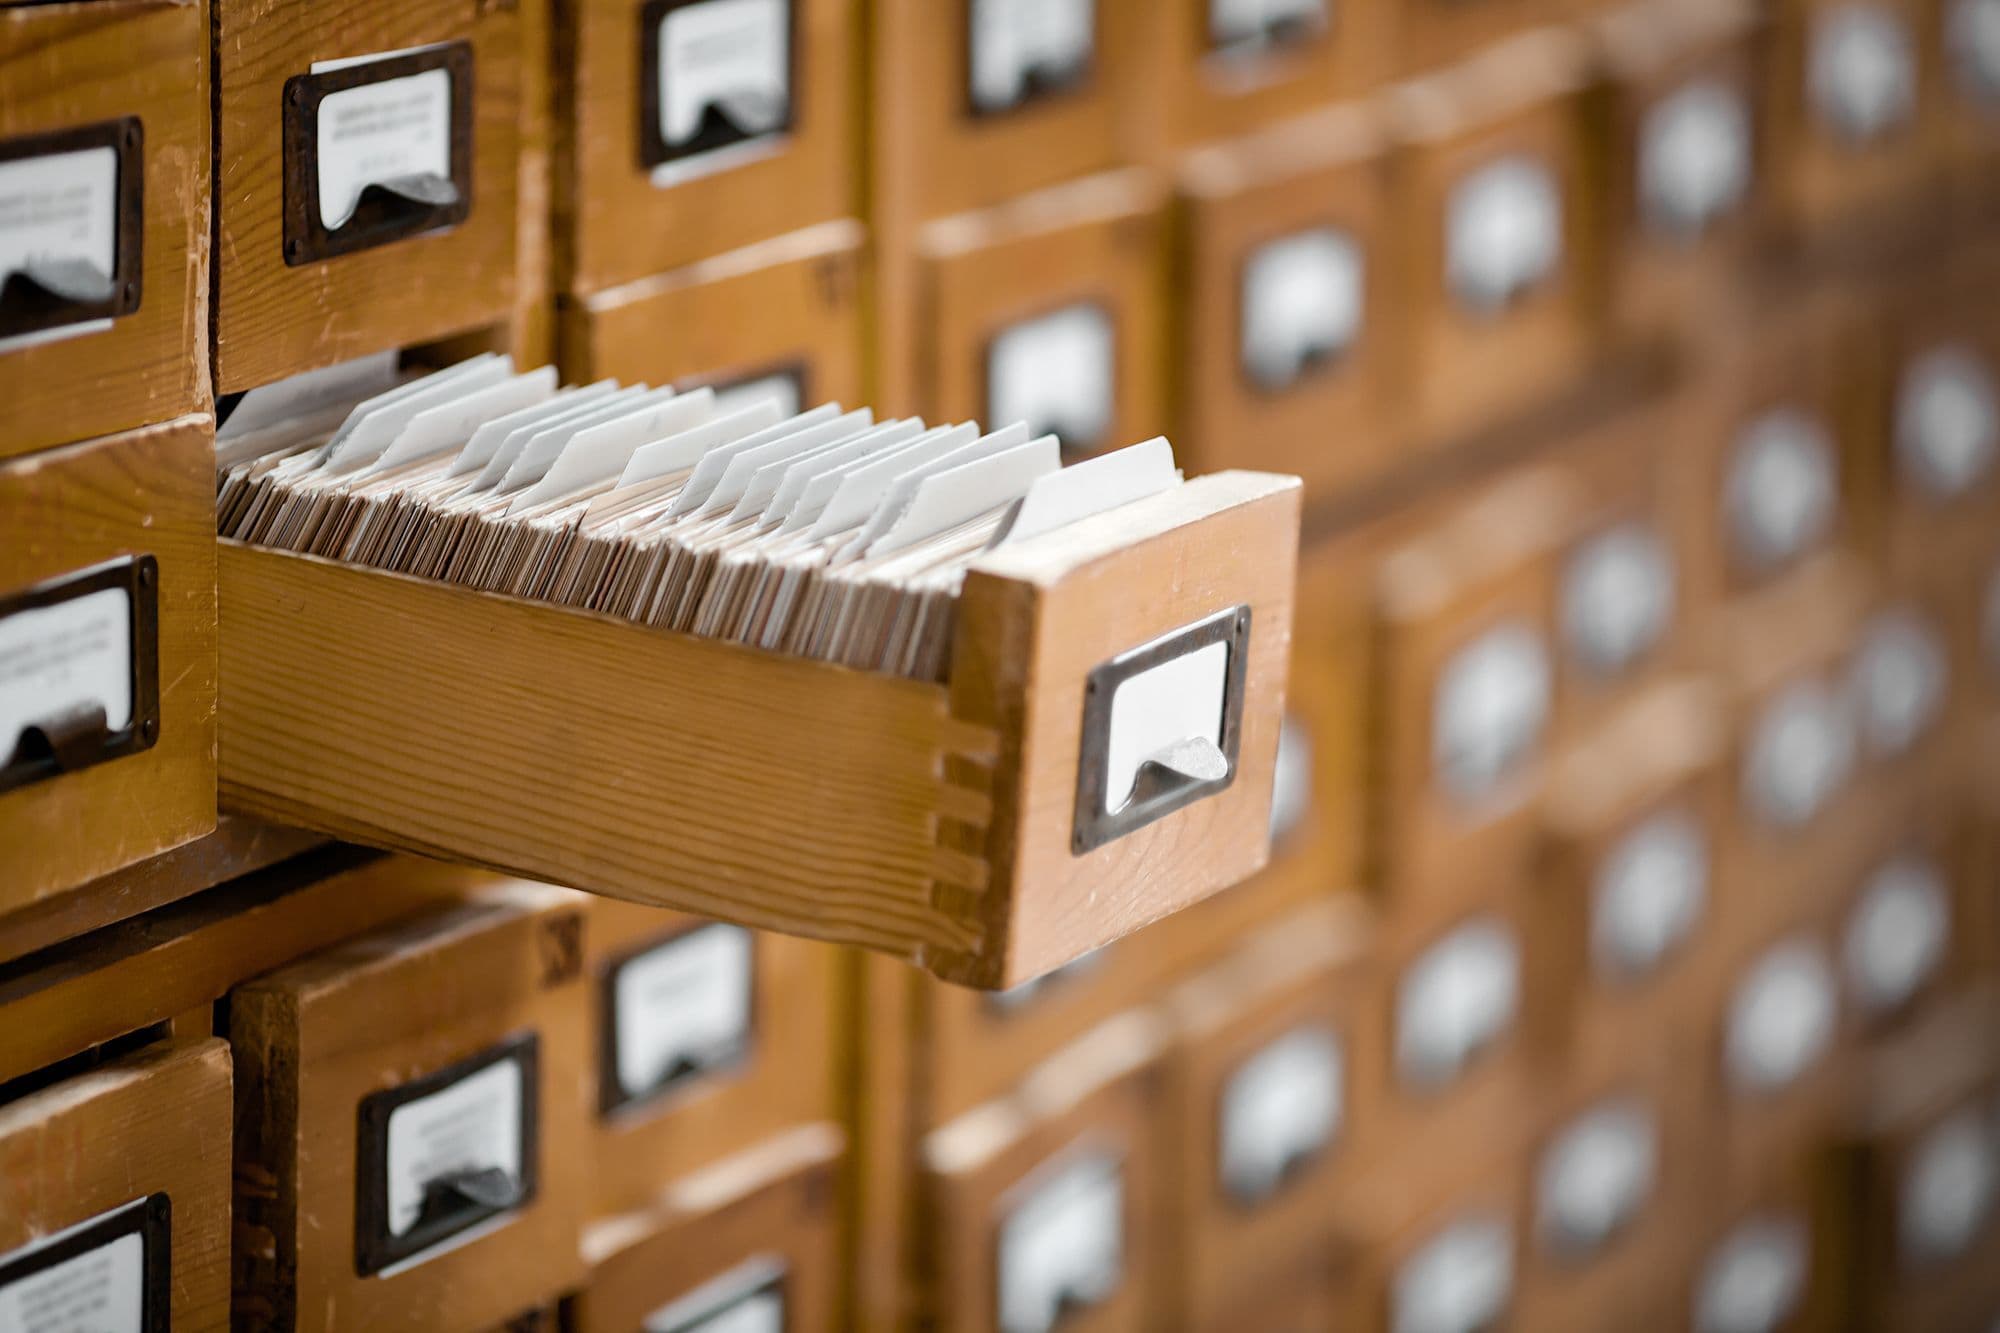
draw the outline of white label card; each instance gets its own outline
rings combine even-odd
[[[409,1232],[421,1215],[430,1184],[462,1172],[497,1168],[514,1180],[521,1180],[524,1144],[525,1073],[520,1061],[510,1058],[493,1063],[433,1093],[406,1102],[389,1112],[387,1131],[386,1178],[389,1234],[397,1237]]]
[[[0,1255],[0,1333],[146,1333],[146,1270],[148,1231],[135,1215],[149,1206],[143,1199],[82,1222],[11,1253]],[[92,1228],[105,1228],[107,1239],[48,1262],[37,1262],[35,1255],[54,1252]],[[134,1215],[131,1228],[118,1227],[115,1222],[126,1215]]]
[[[1732,997],[1726,1030],[1725,1061],[1732,1081],[1740,1091],[1766,1094],[1793,1083],[1822,1056],[1832,1039],[1837,1015],[1837,995],[1831,969],[1819,948],[1801,940],[1778,944],[1757,961]]]
[[[1659,1128],[1651,1112],[1637,1100],[1620,1100],[1596,1106],[1571,1122],[1542,1156],[1537,1178],[1537,1226],[1542,1242],[1557,1253],[1578,1258],[1600,1249],[1639,1212],[1652,1192],[1658,1167]]]
[[[1022,421],[1032,435],[1057,434],[1067,451],[1088,450],[1102,443],[1112,421],[1115,397],[1115,328],[1108,313],[1094,304],[1079,304],[1018,323],[996,335],[988,352],[988,420],[998,427]]]
[[[1732,544],[1737,558],[1752,571],[1766,571],[1787,563],[1821,542],[1831,530],[1839,499],[1833,442],[1822,421],[1792,408],[1776,408],[1756,418],[1739,435],[1728,466],[1724,502]]]
[[[1343,1065],[1340,1043],[1331,1030],[1308,1026],[1287,1033],[1251,1055],[1232,1074],[1223,1089],[1220,1112],[1218,1170],[1224,1187],[1239,1199],[1254,1203],[1271,1196],[1282,1184],[1287,1171],[1324,1148],[1336,1135],[1342,1111]]]
[[[1992,1215],[1996,1196],[2000,1127],[1976,1107],[1958,1111],[1927,1132],[1918,1143],[1900,1188],[1896,1212],[1899,1246],[1905,1264],[1919,1266],[1950,1261],[1965,1253]]]
[[[998,1262],[999,1324],[1004,1333],[1050,1333],[1068,1307],[1099,1304],[1114,1292],[1122,1277],[1124,1188],[1121,1163],[1104,1152],[1092,1152],[1072,1160],[1042,1182],[1006,1216],[1000,1227]]]
[[[1901,474],[1922,494],[1935,500],[1950,500],[1963,494],[1991,474],[2000,448],[2000,393],[1986,361],[1965,344],[1951,343],[1927,349],[1904,368],[1897,394],[1894,444]]]
[[[1520,980],[1520,947],[1516,936],[1499,920],[1478,918],[1456,928],[1418,957],[1398,985],[1395,1036],[1397,1070],[1404,1081],[1421,1090],[1437,1091],[1456,1079],[1475,1058],[1511,1028],[1518,1005]]]
[[[1536,752],[1549,714],[1553,679],[1546,645],[1537,630],[1523,622],[1508,622],[1483,633],[1448,660],[1437,685],[1432,724],[1432,762],[1446,794],[1464,803],[1478,803],[1495,797],[1504,783]]]
[[[1709,863],[1707,839],[1697,818],[1679,809],[1656,814],[1626,833],[1605,856],[1592,885],[1591,944],[1594,966],[1601,975],[1620,980],[1635,980],[1650,974],[1693,929],[1702,915],[1708,889]]]
[[[1394,1278],[1392,1333],[1476,1333],[1499,1326],[1511,1298],[1514,1276],[1514,1239],[1504,1219],[1474,1215],[1449,1225],[1407,1260]]]
[[[1786,687],[1754,721],[1743,778],[1745,804],[1762,819],[1781,830],[1796,830],[1810,823],[1847,781],[1855,762],[1858,743],[1854,721],[1845,697],[1815,681],[1806,681]]]
[[[679,936],[619,964],[612,978],[617,1087],[625,1099],[646,1096],[671,1080],[736,1058],[749,1039],[753,998],[753,939],[749,930],[716,923]]]
[[[1518,155],[1499,159],[1475,170],[1454,186],[1447,201],[1446,234],[1446,267],[1450,288],[1462,303],[1480,313],[1493,314],[1553,275],[1563,251],[1562,201],[1559,187],[1545,164],[1532,157]]]
[[[1711,1254],[1700,1275],[1695,1295],[1694,1326],[1696,1333],[1775,1333],[1793,1312],[1803,1292],[1809,1241],[1804,1223],[1792,1216],[1759,1216],[1737,1226]]]
[[[1230,650],[1228,641],[1214,642],[1130,676],[1118,684],[1112,698],[1107,746],[1104,810],[1109,814],[1121,809],[1134,797],[1141,764],[1189,741],[1204,741],[1220,758]]]
[[[671,150],[692,144],[717,117],[725,124],[729,145],[783,130],[791,119],[791,0],[702,0],[668,9],[658,29],[657,90],[661,138]]]
[[[335,231],[351,219],[367,186],[407,177],[452,178],[451,145],[453,93],[450,69],[437,68],[328,93],[317,107],[317,177],[320,223],[327,231]]]
[[[1850,142],[1867,143],[1908,122],[1915,111],[1917,76],[1915,51],[1907,20],[1900,14],[1873,3],[1847,3],[1814,14],[1807,73],[1810,97],[1818,114],[1837,135]]]
[[[1082,77],[1093,59],[1095,36],[1095,0],[970,0],[970,98],[976,110],[987,113],[1008,110],[1028,99],[1038,83],[1044,87],[1061,86]]]
[[[1700,80],[1678,89],[1647,110],[1639,131],[1638,188],[1642,215],[1653,230],[1690,240],[1741,205],[1751,183],[1752,137],[1749,109],[1743,91],[1716,80]]]
[[[1653,648],[1667,628],[1675,602],[1675,578],[1671,555],[1657,531],[1641,523],[1630,521],[1595,536],[1582,545],[1565,566],[1561,594],[1561,612],[1564,635],[1571,655],[1593,674],[1608,678],[1634,665]]]
[[[1256,384],[1267,389],[1281,389],[1301,379],[1309,370],[1349,350],[1362,329],[1365,279],[1361,249],[1352,236],[1331,226],[1271,241],[1252,253],[1244,268],[1241,325],[1241,355],[1245,371]]]
[[[0,281],[41,261],[82,261],[109,282],[117,267],[119,150],[110,144],[73,151],[0,161]]]
[[[134,678],[131,594],[125,587],[103,588],[62,602],[21,611],[0,620],[0,766],[11,761],[25,730],[93,705],[103,708],[107,730],[118,733],[131,724],[134,704]]]

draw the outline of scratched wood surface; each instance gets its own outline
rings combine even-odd
[[[89,438],[209,408],[208,348],[210,174],[208,9],[200,0],[92,0],[0,7],[0,140],[136,115],[144,128],[143,254],[139,308],[103,331],[0,352],[0,457]]]

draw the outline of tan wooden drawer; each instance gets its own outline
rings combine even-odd
[[[27,906],[199,837],[214,827],[216,617],[212,419],[205,413],[0,462],[0,634],[5,634],[18,704],[0,744],[7,752],[0,788],[0,846],[6,846],[8,872],[0,886],[0,911]]]
[[[1566,17],[1568,6],[1548,0],[1413,0],[1397,7],[1394,23],[1395,66],[1404,76],[1425,73],[1470,58],[1518,33]]]
[[[1166,337],[1163,280],[1166,217],[1159,183],[1151,172],[1136,169],[1062,186],[982,213],[962,215],[927,227],[918,239],[918,308],[924,321],[913,348],[918,412],[942,419],[1027,420],[1035,430],[1057,433],[1070,457],[1160,433],[1166,425]]]
[[[54,1080],[0,1107],[0,1173],[7,1182],[8,1206],[0,1215],[0,1308],[27,1329],[81,1305],[86,1312],[69,1327],[223,1328],[230,1322],[230,1180],[231,1066],[228,1046],[213,1039],[179,1043],[169,1037],[81,1072]],[[88,1322],[93,1294],[105,1323]]]
[[[218,220],[214,368],[217,391],[235,392],[371,353],[507,322],[514,308],[526,22],[519,7],[462,0],[412,6],[382,0],[288,11],[279,19],[265,0],[217,0],[214,17]]]
[[[29,171],[70,183],[92,215],[81,231],[103,250],[84,258],[110,295],[68,302],[24,273],[0,274],[0,400],[8,404],[0,433],[0,458],[208,409],[211,400],[203,352],[207,312],[210,136],[206,89],[209,52],[206,3],[169,0],[110,0],[106,3],[15,5],[0,9],[0,82],[7,87],[0,127],[0,200],[30,208]],[[51,245],[47,222],[12,221],[24,243]],[[97,165],[108,148],[113,164]]]
[[[1413,1327],[1469,1328],[1518,1333],[1537,1327],[1520,1319],[1520,1274],[1526,1240],[1522,1233],[1525,1185],[1518,1155],[1525,1127],[1509,1124],[1488,1124],[1476,1148],[1471,1140],[1408,1140],[1377,1170],[1383,1181],[1377,1213],[1356,1237],[1345,1311],[1334,1327],[1386,1333]]]
[[[1205,466],[1276,466],[1305,478],[1311,504],[1323,504],[1401,461],[1401,424],[1392,393],[1399,309],[1390,254],[1393,236],[1379,118],[1357,103],[1296,120],[1262,134],[1190,155],[1179,174],[1183,231],[1177,263],[1187,306],[1177,357],[1176,423],[1191,457]]]
[[[598,1215],[639,1208],[669,1181],[802,1125],[833,1118],[836,1107],[837,995],[832,947],[634,904],[598,898],[589,904],[586,938],[597,1059],[594,1083],[596,1182],[592,1207]]]
[[[581,384],[604,378],[688,387],[710,383],[721,390],[755,384],[787,397],[802,408],[827,400],[858,406],[863,400],[865,229],[854,221],[837,221],[752,246],[679,270],[587,295],[560,299],[560,362],[567,380]]]
[[[843,1139],[837,1126],[823,1123],[801,1126],[657,1189],[648,1207],[602,1221],[584,1232],[583,1249],[590,1273],[582,1290],[565,1302],[565,1328],[577,1333],[625,1333],[634,1328],[680,1333],[728,1327],[780,1328],[798,1333],[823,1333],[838,1325],[839,1233],[838,1185]]]
[[[589,1180],[564,1166],[562,1150],[579,1144],[586,1122],[587,1032],[583,902],[567,891],[515,881],[490,884],[461,902],[376,931],[238,986],[230,995],[228,1023],[240,1081],[236,1152],[239,1309],[251,1327],[482,1329],[559,1296],[583,1276],[577,1243]]]
[[[1827,1238],[1818,1227],[1809,1172],[1797,1159],[1762,1163],[1748,1172],[1714,1166],[1700,1176],[1706,1199],[1690,1239],[1689,1257],[1678,1298],[1671,1308],[1674,1328],[1756,1326],[1778,1333],[1799,1333],[1826,1328],[1834,1312],[1816,1309],[1813,1295],[1824,1271],[1841,1260],[1826,1249]]]
[[[557,10],[557,146],[555,211],[561,284],[570,292],[590,292],[678,268],[782,234],[857,214],[860,200],[860,0],[790,0],[749,8],[708,0],[589,0]]]
[[[971,1333],[1062,1325],[1074,1330],[1138,1330],[1159,1326],[1158,1294],[1165,1278],[1167,1217],[1154,1120],[1158,1083],[1156,1060],[1166,1035],[1153,1015],[1130,1011],[1083,1036],[1009,1094],[933,1131],[923,1140],[919,1270],[930,1275],[926,1319]]]
[[[656,630],[588,613],[223,542],[222,786],[231,807],[370,843],[443,855],[703,915],[897,953],[952,981],[1011,986],[1247,877],[1266,861],[1271,777],[1289,646],[1298,483],[1254,473],[1221,473],[979,559],[960,594],[950,679],[936,682],[878,675]],[[1090,795],[1081,718],[1088,675],[1114,657],[1248,606],[1237,755],[1224,788],[1184,787],[1182,805],[1093,846],[1071,816]],[[628,700],[610,709],[553,706],[538,682],[564,679],[570,700]],[[517,655],[522,672],[494,672],[496,650]],[[493,686],[466,699],[457,673]],[[687,782],[687,763],[701,764],[713,780]],[[481,772],[480,791],[464,790],[464,772]]]

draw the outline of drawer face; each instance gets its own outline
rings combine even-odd
[[[1241,188],[1188,189],[1182,207],[1188,230],[1184,275],[1191,307],[1178,375],[1183,390],[1176,443],[1200,466],[1268,466],[1303,476],[1310,502],[1322,502],[1390,464],[1397,455],[1397,431],[1388,394],[1393,344],[1384,177],[1380,158],[1369,154]],[[1345,423],[1335,439],[1324,428],[1330,419]]]
[[[1772,1190],[1768,1197],[1731,1207],[1705,1230],[1685,1292],[1684,1317],[1675,1326],[1724,1328],[1752,1326],[1788,1333],[1822,1326],[1811,1321],[1811,1290],[1823,1258],[1817,1252],[1812,1215],[1799,1185]]]
[[[395,1316],[438,1328],[479,1329],[554,1298],[578,1277],[577,1230],[587,1182],[581,1172],[552,1170],[554,1145],[575,1142],[583,1127],[585,1025],[581,905],[567,891],[501,881],[465,900],[272,973],[233,992],[230,1023],[238,1070],[258,1094],[237,1136],[240,1220],[270,1235],[270,1257],[248,1260],[244,1286],[273,1307],[275,1321],[302,1328],[374,1326]]]
[[[594,1207],[599,1214],[640,1206],[671,1180],[797,1125],[830,1118],[834,1112],[834,957],[831,947],[638,905],[599,899],[589,902],[588,961],[598,1057],[592,1098],[598,1168]]]
[[[866,279],[863,227],[850,221],[814,228],[701,265],[585,297],[562,300],[559,359],[566,381],[585,384],[603,378],[685,387],[708,383],[722,390],[758,385],[803,409],[830,400],[857,407],[862,399],[863,290]]]
[[[10,534],[0,562],[0,770],[0,842],[9,848],[10,875],[0,893],[0,911],[25,906],[203,835],[215,825],[216,612],[211,419],[201,415],[0,463],[0,529]]]
[[[16,6],[0,11],[0,80],[9,91],[0,113],[0,209],[10,219],[0,234],[0,398],[9,405],[0,433],[0,457],[104,435],[206,408],[210,392],[199,348],[205,336],[209,202],[206,5],[117,0],[102,6]]]
[[[0,1221],[0,1322],[9,1328],[85,1328],[134,1333],[226,1326],[230,1310],[230,1170],[227,1148],[232,1112],[230,1056],[224,1042],[206,1040],[192,1043],[161,1042],[22,1097],[0,1111],[0,1164],[9,1188],[9,1208]],[[72,1324],[64,1310],[84,1309]]]
[[[584,1288],[567,1303],[569,1319],[563,1326],[579,1333],[626,1333],[638,1327],[667,1333],[710,1333],[717,1331],[820,1333],[833,1327],[837,1279],[839,1130],[820,1123],[792,1130],[728,1160],[714,1160],[718,1181],[727,1176],[732,1186],[720,1192],[691,1178],[654,1196],[666,1205],[614,1219],[603,1229],[614,1241],[585,1240],[593,1265]]]
[[[1157,434],[1165,422],[1162,303],[1159,281],[1163,218],[1149,207],[974,246],[925,259],[924,290],[931,323],[918,341],[923,350],[922,411],[931,418],[1004,424],[1025,420],[1034,434],[1054,432],[1071,458]]]
[[[859,4],[854,0],[587,0],[562,12],[570,68],[563,73],[556,245],[568,253],[566,286],[579,294],[683,267],[743,245],[855,214],[859,210],[857,101]]]
[[[415,8],[367,0],[297,15],[275,26],[258,0],[220,0],[215,15],[220,200],[215,355],[216,386],[225,394],[261,385],[310,369],[503,321],[512,309],[516,234],[516,167],[523,82],[520,18],[516,9],[464,1]]]

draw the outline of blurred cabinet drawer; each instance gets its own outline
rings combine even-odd
[[[1104,175],[929,226],[919,238],[921,310],[928,322],[917,339],[919,411],[930,418],[1029,423],[1032,433],[1056,433],[1071,458],[1156,434],[1166,425],[1164,270],[1165,217],[1161,187],[1150,172],[1136,170]]]
[[[1520,1166],[1510,1158],[1519,1150],[1519,1130],[1498,1130],[1481,1144],[1481,1157],[1471,1157],[1469,1143],[1456,1143],[1447,1155],[1437,1145],[1408,1139],[1381,1173],[1389,1180],[1411,1180],[1442,1167],[1450,1179],[1411,1187],[1384,1186],[1379,1215],[1357,1240],[1346,1313],[1334,1326],[1374,1333],[1402,1333],[1406,1330],[1526,1330],[1537,1327],[1520,1319],[1523,1195]]]
[[[557,246],[568,291],[590,292],[687,265],[795,230],[851,216],[859,210],[860,0],[586,0],[558,7]]]
[[[835,1109],[835,952],[828,946],[602,898],[588,904],[587,952],[598,1038],[595,1214],[638,1208],[676,1178],[799,1126],[831,1118]]]
[[[0,463],[0,681],[0,845],[7,848],[8,875],[0,889],[0,911],[25,906],[201,836],[215,826],[216,598],[211,417],[202,414]]]
[[[105,434],[207,408],[210,396],[202,349],[206,340],[210,134],[206,91],[209,49],[206,4],[156,0],[109,0],[88,4],[11,5],[0,12],[0,205],[0,397],[7,409],[0,431],[0,457]]]
[[[1015,1091],[931,1132],[921,1143],[923,1271],[933,1274],[927,1318],[939,1326],[984,1333],[990,1330],[1136,1330],[1156,1327],[1162,1313],[1152,1307],[1166,1278],[1167,1198],[1157,1173],[1157,1058],[1165,1041],[1161,1023],[1149,1014],[1127,1013],[1091,1031],[1031,1075]]]
[[[0,1107],[0,1176],[6,1180],[8,1206],[0,1215],[0,1325],[14,1330],[225,1328],[230,1320],[230,1177],[231,1069],[229,1048],[221,1041],[176,1042],[169,1038],[39,1087]]]
[[[1568,16],[1569,5],[1548,0],[1408,0],[1396,7],[1393,30],[1396,69],[1403,75],[1423,74],[1471,57],[1525,30]]]
[[[1471,62],[1392,90],[1389,105],[1396,132],[1394,206],[1400,232],[1398,290],[1407,304],[1407,339],[1399,388],[1419,439],[1428,446],[1447,443],[1519,415],[1575,383],[1594,354],[1593,317],[1602,254],[1595,210],[1588,204],[1581,102],[1586,52],[1577,33],[1545,28],[1490,49]]]
[[[773,394],[798,411],[829,400],[854,408],[863,402],[863,293],[866,273],[865,230],[858,222],[842,221],[819,226],[678,270],[586,296],[560,297],[560,362],[567,381],[585,383],[604,378],[687,387],[710,383],[721,393],[734,389]]]
[[[1816,1310],[1812,1298],[1821,1273],[1840,1260],[1826,1250],[1826,1237],[1817,1231],[1810,1177],[1795,1161],[1778,1166],[1767,1163],[1750,1172],[1712,1167],[1700,1177],[1705,1200],[1691,1238],[1691,1260],[1682,1292],[1673,1309],[1673,1327],[1703,1329],[1757,1329],[1777,1333],[1802,1333],[1834,1326],[1839,1312]]]
[[[802,1126],[655,1190],[648,1207],[600,1222],[585,1232],[583,1250],[591,1271],[582,1290],[566,1302],[564,1328],[577,1333],[626,1333],[640,1327],[651,1333],[762,1333],[767,1330],[819,1333],[836,1327],[839,1221],[837,1173],[843,1148],[840,1130],[828,1123]]]
[[[239,1074],[237,1157],[240,1303],[254,1327],[482,1329],[559,1296],[581,1277],[578,1237],[588,1177],[563,1165],[584,1130],[587,1055],[582,903],[570,892],[515,881],[493,883],[461,903],[390,926],[241,985],[230,995],[229,1026]]]
[[[1400,428],[1390,391],[1398,316],[1381,134],[1375,117],[1355,105],[1296,120],[1266,133],[1191,155],[1181,171],[1183,230],[1180,277],[1187,303],[1177,369],[1176,440],[1203,466],[1273,466],[1302,475],[1315,505],[1391,466],[1400,459]]]
[[[288,11],[281,22],[258,0],[215,0],[218,226],[214,368],[218,392],[236,392],[356,357],[505,322],[513,310],[524,49],[523,19],[517,7],[462,0],[412,6],[377,0]]]

